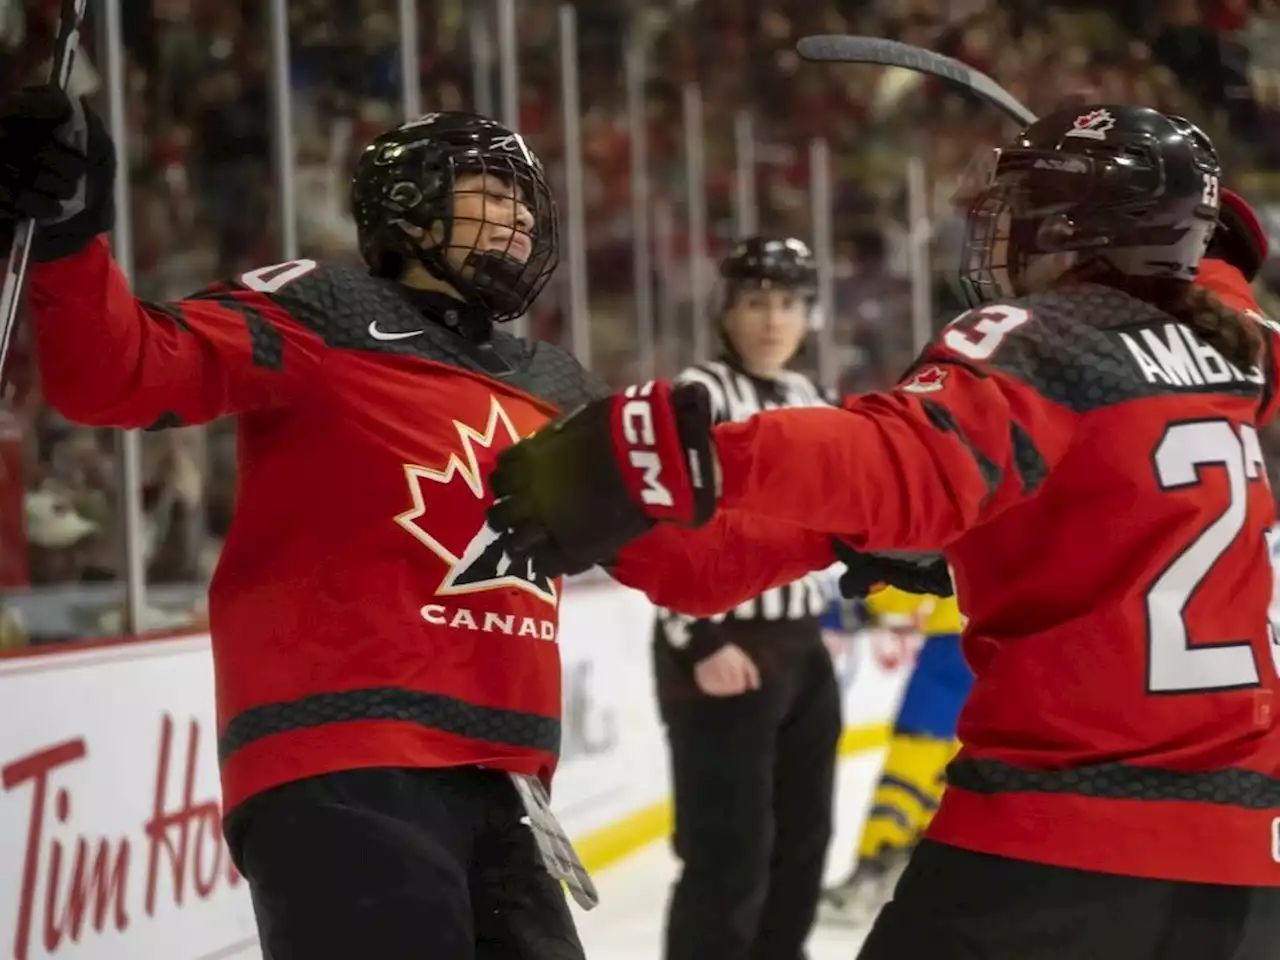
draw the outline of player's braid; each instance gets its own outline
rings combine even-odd
[[[1076,276],[1122,289],[1135,297],[1153,305],[1194,330],[1197,335],[1235,366],[1246,371],[1258,363],[1264,349],[1264,334],[1259,324],[1228,306],[1211,292],[1187,282],[1168,278],[1123,276],[1112,273],[1088,273],[1087,268],[1076,272]]]
[[[1189,286],[1182,295],[1181,301],[1166,310],[1189,326],[1207,343],[1216,349],[1229,361],[1242,370],[1247,370],[1257,363],[1263,348],[1263,334],[1259,325],[1226,305],[1212,293],[1199,287]]]

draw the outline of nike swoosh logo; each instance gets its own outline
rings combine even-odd
[[[426,331],[422,329],[404,332],[389,332],[379,329],[376,321],[369,324],[368,333],[373,339],[381,341],[394,341],[414,337],[422,334]]]

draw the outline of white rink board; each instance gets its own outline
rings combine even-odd
[[[233,870],[220,836],[212,674],[208,637],[200,636],[0,659],[0,698],[7,723],[0,725],[0,960],[195,960],[258,955],[246,886]],[[565,758],[555,783],[555,805],[571,835],[581,836],[662,800],[668,794],[665,749],[653,701],[649,648],[652,608],[639,593],[612,585],[570,585],[564,597],[560,640],[566,669]],[[900,641],[864,634],[842,662],[848,725],[884,723],[890,720],[903,683]]]

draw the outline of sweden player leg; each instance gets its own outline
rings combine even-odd
[[[945,780],[945,767],[956,751],[955,730],[959,713],[972,684],[972,674],[964,662],[957,634],[941,634],[928,637],[921,650],[901,704],[883,770],[858,847],[855,869],[845,882],[825,893],[821,917],[831,923],[861,926],[869,922],[888,895],[914,845],[926,829],[940,800]]]
[[[958,716],[974,680],[963,658],[959,634],[937,634],[926,638],[901,703],[885,766],[859,851],[860,857],[874,856],[885,846],[913,844],[926,828],[938,804],[945,781],[945,766],[955,754]]]

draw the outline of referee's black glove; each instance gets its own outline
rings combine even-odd
[[[908,593],[949,597],[955,593],[946,561],[938,554],[917,554],[907,553],[885,554],[860,552],[839,539],[833,539],[833,550],[838,559],[846,565],[848,571],[840,578],[839,585],[842,596],[852,599],[861,598],[886,586],[893,586]]]

